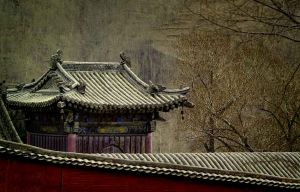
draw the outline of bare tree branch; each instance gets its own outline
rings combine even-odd
[[[239,138],[242,143],[242,144],[238,142],[237,142],[234,140],[235,143],[238,143],[249,151],[253,152],[254,151],[250,145],[248,143],[247,138],[240,134],[236,127],[229,122],[229,121],[224,118],[220,117],[216,117],[219,119],[231,128],[232,132],[236,134]],[[233,141],[233,139],[225,137],[226,136],[219,136],[221,135],[217,136],[223,138],[230,140],[231,141]]]
[[[287,140],[288,138],[288,133],[286,131],[284,126],[277,116],[271,111],[263,108],[259,108],[259,110],[269,113],[275,120],[281,129],[281,130],[284,135]]]
[[[292,74],[290,78],[285,85],[284,88],[281,100],[283,100],[285,96],[287,89],[290,84],[294,79],[296,74],[298,71],[300,67],[300,63],[298,63],[297,67],[295,69]]]
[[[216,141],[217,140],[223,144],[226,148],[233,152],[234,151],[235,151],[231,145],[223,140],[219,137],[216,137]]]
[[[251,20],[246,20],[244,21],[249,21],[258,22],[271,26],[281,27],[282,28],[286,28],[295,29],[300,28],[300,25],[298,24],[294,25],[290,26],[292,25],[287,25],[279,24],[272,22],[267,21],[270,20],[274,20],[274,18],[270,18],[267,20],[264,18],[263,20],[262,17],[257,16],[253,15],[246,11],[241,8],[241,6],[237,6],[234,2],[230,1],[226,1],[229,3],[236,8],[237,8],[237,10],[245,14],[246,15],[240,15],[238,16],[243,16],[243,17],[245,16],[253,19]]]
[[[293,42],[300,42],[300,39],[294,38],[284,34],[281,33],[286,32],[291,29],[290,28],[289,26],[287,29],[280,32],[259,32],[249,31],[245,31],[238,29],[232,27],[228,25],[222,24],[211,19],[210,19],[199,12],[196,12],[189,7],[186,2],[188,1],[185,1],[184,4],[185,8],[190,12],[195,15],[197,15],[199,16],[206,21],[216,26],[239,34],[254,35],[271,36],[283,38],[289,40]],[[280,10],[277,9],[260,1],[252,0],[263,5],[271,8],[274,10],[279,12],[283,14],[287,14],[284,11]],[[290,18],[294,23],[298,24],[300,23],[295,20]]]

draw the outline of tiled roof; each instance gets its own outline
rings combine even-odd
[[[232,152],[230,153],[187,153],[163,154],[165,153],[157,154],[99,154],[100,156],[113,158],[120,159],[124,159],[136,161],[147,161],[151,162],[172,164],[189,166],[194,167],[199,167],[218,170],[225,170],[237,172],[252,173],[272,176],[276,177],[289,178],[300,179],[300,153],[293,153],[285,152],[287,153],[270,152],[260,153],[262,152],[246,153],[240,153]]]
[[[116,110],[131,111],[131,110],[152,111],[167,111],[182,105],[186,104],[187,100],[185,95],[190,88],[176,89],[165,89],[154,92],[149,92],[149,85],[144,82],[135,75],[126,64],[102,62],[65,62],[61,65],[57,62],[57,68],[51,68],[39,79],[33,83],[27,84],[20,89],[10,90],[7,97],[8,104],[12,106],[37,107],[44,107],[49,106],[60,100],[64,101],[71,107],[80,107],[89,109],[96,112]],[[78,90],[81,85],[85,85],[85,90],[83,93]],[[59,91],[59,86],[62,86],[62,92]]]
[[[0,139],[4,139],[5,140],[18,142],[22,143],[22,142],[12,122],[8,112],[4,103],[1,97],[0,99]]]
[[[16,157],[39,161],[43,162],[81,167],[90,167],[104,169],[110,169],[122,172],[138,172],[148,174],[183,177],[193,179],[197,179],[207,181],[218,181],[230,183],[236,183],[265,186],[290,189],[300,189],[300,153],[292,152],[248,153],[215,153],[211,154],[205,153],[196,153],[192,154],[188,153],[162,154],[97,154],[99,155],[69,153],[46,150],[31,146],[0,140],[0,154]]]

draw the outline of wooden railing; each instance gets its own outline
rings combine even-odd
[[[67,145],[67,136],[65,135],[57,135],[49,134],[31,133],[27,133],[29,134],[28,143],[35,146],[48,149],[59,151],[66,151]]]
[[[149,138],[144,134],[133,134],[129,135],[119,134],[112,135],[106,134],[91,134],[89,135],[76,135],[74,139],[74,152],[83,153],[139,153],[152,152],[149,149]],[[27,138],[29,144],[39,147],[59,151],[65,151],[69,150],[67,145],[71,143],[67,135],[39,134],[41,133],[28,133]]]
[[[120,134],[118,135],[79,135],[77,136],[76,151],[80,153],[145,153],[146,151],[146,135],[139,134],[127,136]]]

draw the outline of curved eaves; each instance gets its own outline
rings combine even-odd
[[[146,89],[150,86],[142,80],[134,73],[133,72],[126,64],[123,64],[123,66],[125,70],[128,74],[134,81],[145,89]],[[161,93],[172,94],[186,94],[189,90],[191,88],[187,87],[185,87],[181,89],[166,89],[161,92]]]

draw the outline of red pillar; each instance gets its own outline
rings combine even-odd
[[[70,134],[68,134],[67,139],[67,152],[76,152],[76,145],[77,135],[72,133]]]
[[[145,152],[148,153],[152,153],[152,133],[151,132],[147,134],[146,139],[146,143],[145,148],[146,146]]]
[[[30,132],[26,131],[26,143],[29,144],[30,144]]]

